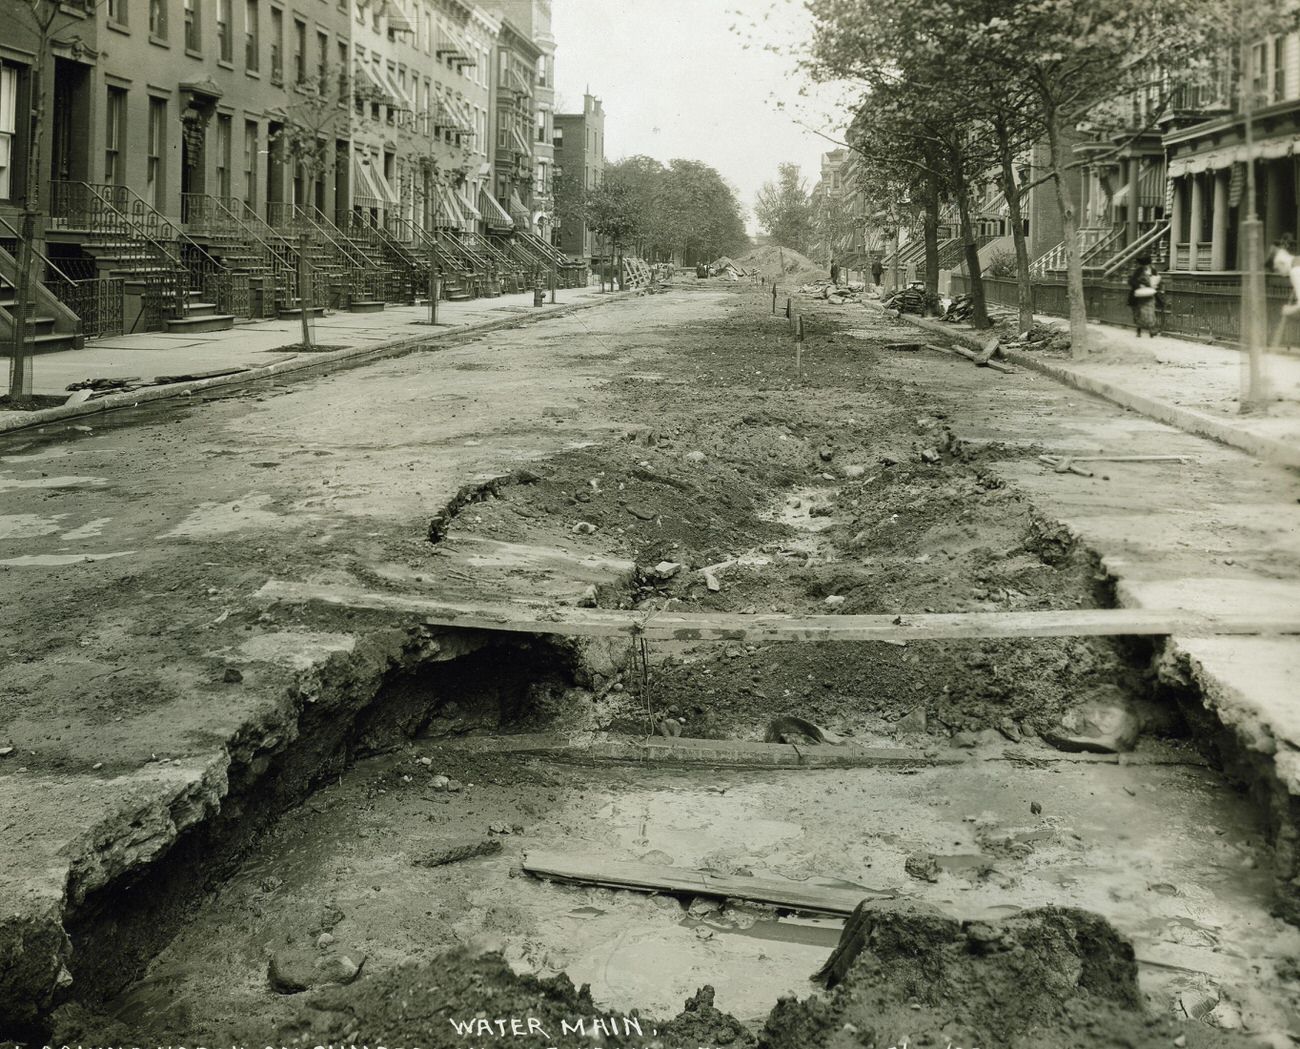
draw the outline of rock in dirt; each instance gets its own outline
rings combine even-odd
[[[587,521],[579,521],[573,525],[571,530],[574,534],[585,535],[594,534],[597,530],[597,526]]]
[[[268,978],[272,989],[282,994],[294,994],[327,984],[349,984],[357,978],[365,961],[365,954],[330,953],[322,954],[314,947],[310,949],[302,948],[286,948],[276,952],[268,963]]]
[[[767,726],[764,741],[768,743],[777,743],[803,745],[819,745],[828,743],[826,735],[820,727],[804,719],[787,715],[772,719]]]
[[[580,596],[577,602],[577,607],[588,608],[593,608],[597,607],[597,588],[593,585],[589,585]]]
[[[648,573],[657,579],[664,581],[668,580],[676,576],[682,567],[680,563],[665,561],[661,561]]]
[[[692,463],[702,463],[706,461],[707,457],[705,452],[694,450],[687,453],[684,457],[685,460]]]
[[[927,851],[910,854],[905,860],[904,869],[907,874],[914,878],[932,883],[938,881],[940,870],[937,857]]]
[[[927,730],[927,713],[923,705],[915,708],[902,718],[894,723],[894,727],[897,732],[905,734],[925,734]]]
[[[702,573],[706,587],[711,592],[717,592],[721,591],[721,584],[714,573],[706,569]]]
[[[843,595],[830,595],[825,598],[823,604],[830,608],[837,608],[841,606],[845,603],[846,599]]]
[[[1064,714],[1057,725],[1041,735],[1049,744],[1062,751],[1110,754],[1132,751],[1141,729],[1138,719],[1121,690],[1114,686],[1102,686],[1087,694],[1079,704]]]
[[[481,856],[499,853],[503,847],[499,839],[483,839],[477,841],[453,845],[444,845],[436,847],[415,857],[412,861],[412,865],[429,868],[433,868]],[[510,833],[508,828],[504,833]]]
[[[683,732],[683,728],[682,724],[678,719],[671,717],[667,717],[656,720],[654,727],[656,734],[665,737],[680,737]]]
[[[224,672],[223,677],[223,682],[233,684],[242,683],[243,679],[242,673],[239,669],[232,667],[227,667]]]

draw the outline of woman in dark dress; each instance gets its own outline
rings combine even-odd
[[[1139,338],[1144,328],[1152,338],[1156,333],[1156,300],[1158,292],[1158,279],[1153,274],[1150,256],[1142,256],[1137,261],[1136,267],[1129,279],[1130,292],[1128,302],[1132,310],[1135,325]]]

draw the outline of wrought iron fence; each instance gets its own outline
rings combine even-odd
[[[1162,331],[1235,344],[1241,337],[1241,283],[1238,274],[1202,277],[1166,273],[1161,280],[1165,307],[1159,314]],[[1126,280],[1085,281],[1087,313],[1090,320],[1130,327],[1133,323],[1132,311],[1128,304],[1129,289]],[[1033,286],[1034,312],[1067,318],[1070,312],[1066,282],[1035,279]],[[1018,301],[1016,281],[985,277],[983,282],[987,299],[991,303],[1016,308]],[[1290,285],[1282,278],[1270,277],[1267,287],[1267,306],[1272,329],[1290,297]],[[1292,323],[1284,334],[1283,345],[1300,344],[1300,325]],[[964,294],[968,288],[967,279],[960,275],[953,275],[951,289],[954,294]]]

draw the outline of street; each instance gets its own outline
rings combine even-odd
[[[401,1030],[395,995],[337,986],[326,999],[274,993],[276,967],[312,971],[319,950],[355,973],[402,981],[454,946],[500,950],[516,970],[588,982],[597,1007],[667,1018],[704,983],[716,988],[716,1007],[755,1031],[782,995],[805,996],[841,925],[734,905],[684,908],[668,897],[535,881],[518,869],[528,850],[556,850],[856,889],[933,905],[963,921],[993,922],[1047,904],[1090,909],[1133,941],[1150,1027],[1120,1000],[1095,1006],[1101,1028],[1171,1045],[1174,1018],[1216,1016],[1187,1045],[1236,1044],[1231,1029],[1298,1038],[1300,932],[1280,918],[1300,908],[1294,796],[1296,728],[1287,698],[1293,638],[1038,638],[891,643],[587,642],[421,625],[419,614],[259,597],[269,581],[564,612],[565,607],[807,615],[1193,606],[1209,593],[1213,611],[1292,609],[1300,562],[1300,484],[1293,474],[1021,371],[1004,375],[941,352],[888,350],[915,331],[869,307],[800,300],[809,333],[797,366],[789,325],[758,286],[685,285],[289,384],[271,380],[0,438],[0,650],[4,655],[0,818],[14,863],[0,872],[0,897],[20,934],[46,946],[7,971],[10,987],[53,989],[66,963],[74,990],[50,1028],[59,1039],[337,1040]],[[762,741],[780,717],[810,721],[836,743],[908,750],[913,766],[749,770],[578,762],[563,749],[606,737]],[[1118,757],[1058,745],[1071,711],[1087,701],[1123,711],[1141,737]],[[994,1013],[930,1002],[919,1022],[904,999],[881,1016],[965,1044],[998,1044]],[[1090,477],[1044,466],[1042,455],[1185,456],[1185,461],[1096,462]],[[428,850],[490,841],[480,858],[422,864]],[[1065,1044],[1069,1012],[1039,1015],[1041,1044]],[[553,755],[512,752],[513,736],[562,747]],[[1277,762],[1231,738],[1270,737]]]

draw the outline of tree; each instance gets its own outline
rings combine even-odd
[[[813,206],[798,165],[791,163],[783,163],[778,166],[777,182],[766,181],[757,194],[755,205],[755,216],[760,226],[771,236],[773,243],[806,254],[811,250],[813,231]]]
[[[29,28],[29,34],[36,58],[31,78],[31,94],[34,100],[27,138],[27,159],[24,186],[24,209],[19,237],[13,318],[14,325],[9,394],[13,400],[30,397],[32,388],[32,352],[26,341],[28,314],[27,301],[30,294],[37,221],[41,212],[41,195],[40,160],[47,105],[46,75],[50,47],[57,33],[81,21],[78,16],[65,11],[59,0],[11,0],[11,5],[20,11]],[[7,32],[13,32],[17,27],[12,25]]]
[[[610,246],[610,255],[618,260],[616,264],[620,284],[622,280],[621,269],[621,249],[637,235],[639,228],[635,200],[628,186],[618,179],[606,175],[598,186],[586,191],[583,208],[584,218],[587,226]]]
[[[694,259],[712,259],[724,254],[737,253],[749,244],[741,209],[735,192],[714,168],[699,161],[675,159],[668,164],[663,189],[655,202],[663,227],[664,235],[686,263]]]

